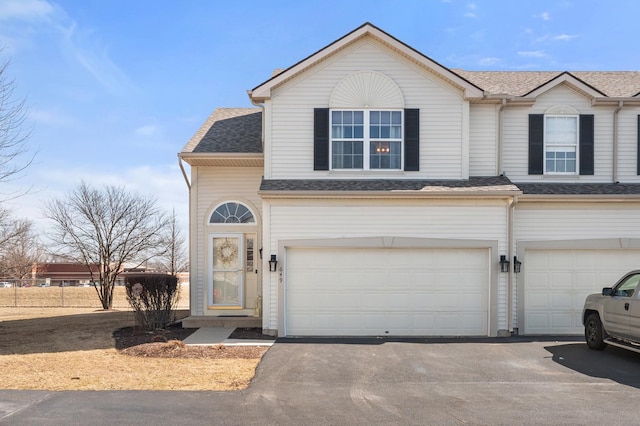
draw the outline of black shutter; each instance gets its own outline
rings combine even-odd
[[[528,173],[531,175],[539,175],[543,174],[544,148],[544,115],[540,114],[529,114],[529,156]]]
[[[594,175],[594,115],[580,115],[579,120],[579,148],[580,166],[579,175]]]
[[[640,115],[638,115],[637,118],[638,123],[637,128],[637,152],[636,157],[637,155],[637,175],[640,175]]]
[[[316,108],[314,111],[314,170],[329,170],[329,108]]]
[[[405,150],[404,159],[404,171],[419,171],[419,165],[420,161],[419,156],[419,109],[404,109],[404,146]]]

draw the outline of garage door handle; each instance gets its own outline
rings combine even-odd
[[[628,312],[629,308],[629,303],[625,303],[625,310],[627,310]]]

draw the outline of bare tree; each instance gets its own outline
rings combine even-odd
[[[26,233],[30,231],[32,225],[30,221],[26,220],[19,220],[14,218],[9,210],[0,207],[0,255],[12,244]]]
[[[170,218],[167,230],[167,240],[168,244],[166,253],[160,257],[160,261],[165,271],[174,276],[176,276],[178,272],[184,271],[188,265],[188,261],[185,244],[185,239],[181,230],[174,209]]]
[[[128,192],[122,187],[106,186],[102,189],[95,189],[83,182],[79,185],[64,198],[51,201],[45,204],[43,215],[56,223],[51,231],[51,245],[55,252],[76,262],[85,264],[91,272],[91,278],[94,283],[99,282],[100,286],[93,284],[104,309],[112,308],[114,286],[119,275],[123,270],[126,263],[137,267],[156,256],[161,256],[168,250],[165,234],[170,218],[160,210],[155,199]],[[94,276],[92,266],[98,266],[98,276]]]
[[[9,61],[0,62],[0,182],[6,182],[11,180],[21,173],[32,163],[33,157],[20,161],[21,157],[27,153],[28,149],[27,143],[29,136],[29,132],[25,132],[23,126],[27,115],[24,99],[15,99],[14,93],[15,87],[15,82],[8,77]],[[19,195],[11,194],[12,198]]]
[[[22,281],[27,279],[31,279],[34,265],[37,265],[42,256],[42,246],[39,241],[38,234],[34,231],[32,222],[26,219],[14,220],[12,228],[12,236],[9,244],[2,245],[2,250],[0,254],[0,269],[2,276]]]

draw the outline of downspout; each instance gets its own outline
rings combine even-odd
[[[178,160],[179,166],[181,170],[183,177],[190,192],[191,188],[191,185],[189,181],[185,170],[182,163],[182,158],[178,156]]]
[[[618,165],[617,167],[618,159],[618,130],[619,112],[622,108],[625,102],[620,100],[614,112],[613,129],[613,151],[612,156],[613,160],[612,169],[612,173],[613,183],[619,183],[618,176]]]
[[[515,284],[515,274],[513,269],[514,257],[517,251],[513,249],[514,210],[518,202],[518,197],[514,196],[509,203],[508,218],[508,233],[507,240],[508,248],[507,253],[509,253],[510,267],[508,278],[508,300],[507,331],[512,330],[513,326],[514,313],[513,307]]]
[[[260,269],[261,273],[259,277],[259,284],[257,290],[257,295],[255,303],[255,315],[263,320],[262,328],[264,329],[263,304],[264,303],[263,298],[264,264]],[[253,99],[251,91],[247,91],[251,104],[261,109],[261,144],[263,152],[263,159],[265,154],[265,149],[264,145],[265,141],[265,128],[266,116],[264,103],[257,102]],[[259,233],[259,245],[261,254],[263,249],[263,240],[264,230],[262,229]],[[262,219],[262,227],[265,227],[265,221]],[[263,173],[264,171],[264,165],[263,167]],[[263,177],[264,179],[264,172]]]
[[[506,98],[502,98],[502,101],[499,109],[498,116],[498,175],[504,175],[503,164],[503,111],[506,105]]]

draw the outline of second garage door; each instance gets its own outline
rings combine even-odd
[[[286,253],[285,300],[285,335],[293,336],[488,336],[490,275],[489,268],[489,249],[437,249],[287,248]]]
[[[601,292],[602,287],[611,286],[628,271],[640,268],[640,250],[526,250],[525,255],[526,272],[524,286],[524,334],[582,334],[584,330],[581,321],[582,310],[585,299],[588,294]]]

